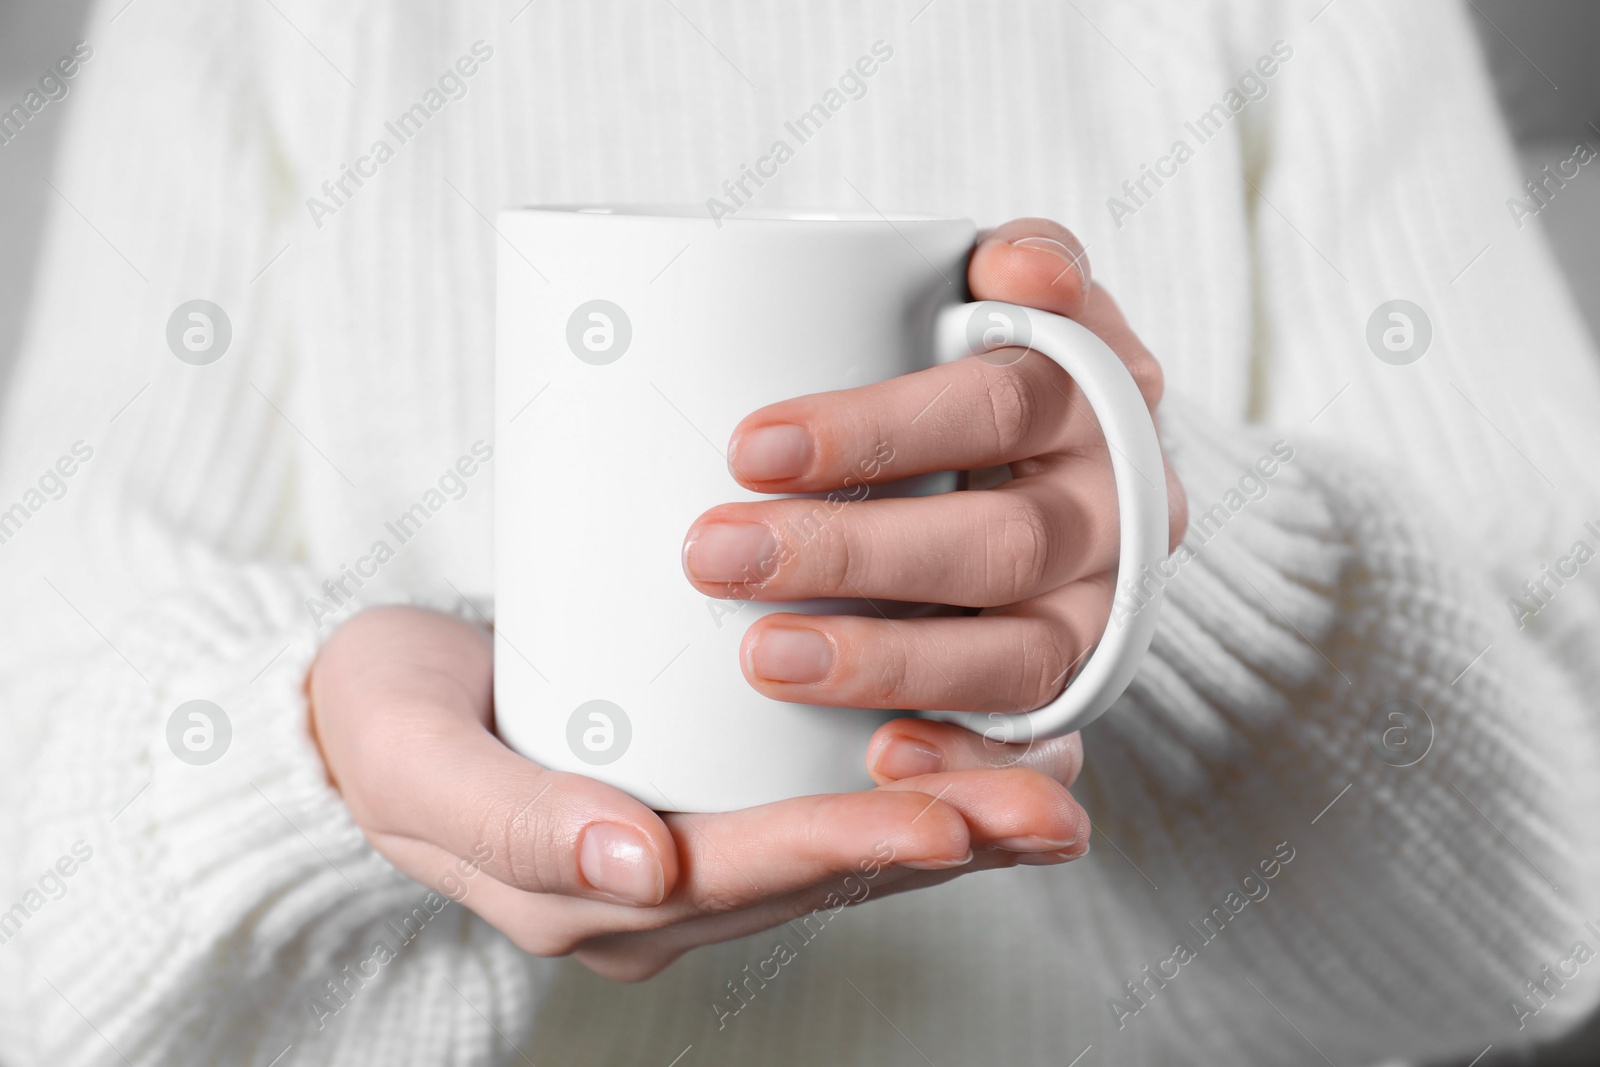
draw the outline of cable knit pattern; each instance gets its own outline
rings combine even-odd
[[[1566,1027],[1600,1001],[1600,981],[1585,970],[1519,1028],[1512,1001],[1541,1006],[1524,985],[1600,922],[1600,725],[1586,696],[1600,689],[1600,595],[1587,569],[1520,628],[1504,604],[1600,518],[1600,371],[1536,230],[1515,230],[1502,204],[1521,189],[1462,13],[1448,3],[1088,0],[997,5],[734,2],[384,2],[121,0],[100,6],[85,35],[97,51],[54,120],[69,120],[31,323],[0,425],[0,514],[79,440],[93,456],[0,544],[0,700],[5,938],[0,956],[0,1060],[9,1065],[661,1063],[791,1063],[1366,1063],[1504,1048]],[[459,906],[401,876],[364,844],[305,732],[304,673],[333,625],[306,607],[492,425],[493,210],[502,204],[582,200],[705,201],[881,38],[894,56],[758,196],[760,202],[1059,218],[1084,236],[1092,262],[1169,374],[1162,431],[1194,513],[1150,658],[1122,703],[1087,732],[1082,795],[1099,832],[1084,861],[969,878],[844,912],[723,1028],[710,1008],[744,967],[771,954],[770,934],[695,951],[652,982],[618,987],[568,962],[529,959]],[[360,590],[360,605],[399,600],[489,612],[492,463]],[[465,86],[330,216],[305,207],[479,40],[492,51]],[[1294,50],[1252,101],[1120,221],[1107,206],[1280,40]],[[199,296],[226,307],[235,335],[226,357],[204,368],[178,362],[163,343],[171,309]],[[1433,319],[1433,348],[1410,367],[1376,361],[1364,343],[1368,315],[1395,297],[1419,302]],[[167,748],[168,716],[191,698],[224,707],[233,737],[220,761],[190,767]],[[1432,747],[1411,767],[1379,759],[1383,705],[1401,698],[1427,709]],[[41,880],[66,855],[75,874]]]

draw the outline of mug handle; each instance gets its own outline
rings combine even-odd
[[[993,348],[1024,347],[1055,361],[1073,378],[1098,418],[1111,454],[1120,520],[1120,549],[1114,590],[1151,571],[1168,556],[1168,500],[1163,459],[1152,416],[1134,380],[1119,356],[1088,328],[1063,316],[1007,303],[988,301],[947,306],[937,314],[934,339],[935,357],[940,364]],[[956,723],[997,742],[1015,743],[1054,738],[1081,728],[1100,716],[1127,689],[1142,661],[1156,629],[1162,589],[1159,579],[1141,606],[1120,620],[1114,610],[1101,639],[1060,695],[1044,706],[1028,713],[992,714],[981,712],[925,711],[923,717]]]

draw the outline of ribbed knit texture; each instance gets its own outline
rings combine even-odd
[[[16,1065],[657,1063],[710,1064],[1357,1063],[1502,1048],[1571,1023],[1600,999],[1600,979],[1585,969],[1521,1032],[1509,1001],[1600,921],[1597,582],[1587,569],[1520,631],[1504,602],[1600,521],[1598,366],[1536,230],[1513,227],[1503,201],[1521,191],[1463,15],[1443,2],[1296,4],[1218,0],[989,4],[708,2],[192,2],[111,0],[85,32],[96,50],[54,121],[69,121],[32,320],[0,430],[0,509],[81,438],[94,455],[1,549],[1,910],[81,840],[93,854],[0,948],[0,1061]],[[1229,517],[1192,534],[1147,665],[1122,703],[1087,732],[1082,795],[1099,831],[1084,861],[972,877],[844,912],[722,1030],[711,1008],[744,966],[770,956],[774,934],[695,951],[652,982],[615,986],[568,962],[533,960],[453,903],[321,1028],[306,1002],[427,896],[370,850],[329,784],[305,730],[303,675],[326,634],[304,606],[477,440],[491,438],[494,208],[537,201],[705,201],[881,38],[895,55],[763,191],[759,203],[1059,218],[1084,237],[1092,262],[1169,374],[1163,433],[1199,518],[1220,503]],[[492,463],[363,589],[364,602],[488,603]],[[494,53],[454,99],[318,229],[304,205],[481,39]],[[1118,228],[1105,201],[1154,162],[1280,38],[1295,50],[1254,101]],[[1411,367],[1379,362],[1363,339],[1371,310],[1395,297],[1416,301],[1433,319],[1433,348]],[[198,296],[227,308],[235,340],[215,365],[180,364],[163,341],[171,309]],[[228,755],[204,768],[176,761],[164,740],[171,710],[197,697],[222,705],[234,728]],[[1377,759],[1368,721],[1394,698],[1427,708],[1435,737],[1422,762],[1399,769]],[[1197,929],[1283,842],[1294,858],[1209,942]],[[1111,1008],[1182,940],[1197,952],[1132,1015]],[[1232,512],[1227,496],[1279,440],[1294,449],[1257,498]]]

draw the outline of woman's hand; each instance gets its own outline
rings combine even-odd
[[[1075,737],[1026,753],[1025,765],[998,770],[962,769],[1012,761],[964,731],[927,722],[910,727],[947,752],[949,770],[852,794],[805,797],[723,815],[657,814],[633,798],[588,777],[546,770],[506,748],[493,734],[491,642],[480,629],[448,616],[410,608],[384,608],[357,615],[338,629],[319,654],[309,680],[312,725],[331,777],[371,844],[402,871],[475,911],[525,951],[544,956],[572,954],[603,976],[632,980],[650,977],[690,948],[767,929],[814,911],[945,881],[965,872],[1075,858],[1088,849],[1088,817],[1067,792],[1082,757]]]
[[[872,385],[784,401],[749,415],[733,432],[729,465],[741,485],[767,493],[823,493],[938,471],[1009,467],[1013,478],[996,488],[915,498],[845,501],[819,522],[814,499],[784,499],[724,504],[701,515],[685,540],[685,571],[707,596],[779,601],[818,597],[846,597],[934,603],[981,610],[975,616],[908,619],[775,613],[756,620],[743,639],[742,666],[749,683],[771,698],[805,703],[891,709],[1024,711],[1043,706],[1060,692],[1070,671],[1098,641],[1112,611],[1119,542],[1118,502],[1109,454],[1093,413],[1072,380],[1056,363],[1037,353],[1003,349]],[[1075,319],[1103,339],[1128,366],[1153,414],[1162,396],[1162,372],[1105,290],[1092,283],[1081,245],[1069,231],[1050,221],[1023,218],[982,236],[969,264],[969,284],[975,298],[1027,305]],[[883,726],[869,749],[869,765],[880,782],[970,765],[971,739],[914,719]],[[1169,539],[1175,547],[1187,524],[1186,496],[1168,464]]]
[[[970,871],[1071,860],[1088,850],[1088,816],[1067,792],[1082,764],[1077,734],[1027,746],[998,745],[953,725],[901,719],[878,730],[866,756],[879,788],[855,794],[805,797],[721,815],[659,814],[592,778],[546,770],[506,748],[492,734],[492,659],[486,634],[459,620],[412,608],[365,612],[342,626],[324,648],[309,678],[313,726],[333,780],[371,843],[401,870],[475,911],[531,954],[573,955],[604,976],[648,978],[690,948],[767,929],[812,911],[943,882]],[[744,643],[744,669],[753,686],[778,699],[872,707],[993,710],[1037,707],[1055,694],[1069,665],[1094,643],[1109,616],[1117,541],[1116,498],[1108,459],[1088,408],[1063,371],[1034,353],[1010,364],[989,354],[866,388],[793,400],[751,415],[734,434],[733,465],[746,486],[776,493],[825,491],[855,481],[899,478],[916,472],[1010,465],[1016,479],[997,489],[916,500],[867,500],[848,505],[809,539],[785,542],[786,500],[725,505],[702,517],[691,532],[684,559],[697,588],[712,595],[776,600],[843,595],[985,608],[979,617],[899,621],[778,614],[754,623]],[[973,257],[968,278],[974,295],[1068,314],[1098,332],[1128,363],[1153,408],[1160,396],[1160,372],[1103,291],[1092,287],[1076,239],[1051,223],[1022,220],[985,236]],[[1184,527],[1183,493],[1169,473],[1175,539]],[[776,573],[760,564],[777,546],[786,551]],[[747,566],[771,577],[750,584]]]

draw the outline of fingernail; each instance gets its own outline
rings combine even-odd
[[[600,823],[587,827],[583,834],[579,852],[580,871],[585,881],[594,889],[627,902],[642,905],[657,905],[664,899],[664,874],[661,866],[645,839],[631,827]]]
[[[899,780],[937,772],[942,769],[943,760],[940,752],[921,743],[903,738],[896,738],[885,745],[878,753],[872,769],[881,777],[895,780]]]
[[[969,849],[964,857],[956,859],[931,859],[911,861],[903,861],[899,865],[908,868],[923,870],[934,870],[947,869],[966,865],[972,862],[975,854]]]
[[[712,583],[755,583],[772,577],[768,570],[777,551],[777,542],[768,526],[761,523],[733,522],[713,522],[699,528],[685,547],[685,565],[691,576],[700,581]]]
[[[744,480],[763,481],[795,478],[808,471],[812,458],[811,434],[798,425],[780,424],[760,427],[741,435],[733,444],[729,459],[730,467]]]
[[[1074,849],[1052,852],[1024,853],[1017,856],[1016,863],[1024,865],[1054,865],[1081,858],[1089,852],[1086,845],[1082,850]]]
[[[773,626],[762,630],[752,645],[750,667],[753,674],[762,679],[778,682],[810,684],[824,680],[831,671],[835,659],[833,645],[825,636],[811,629]]]
[[[1070,849],[1076,844],[1076,839],[1054,840],[1035,835],[1022,836],[999,839],[994,842],[996,847],[1009,851],[1033,853],[1057,852]]]
[[[1082,289],[1087,294],[1089,283],[1089,273],[1084,263],[1082,250],[1075,252],[1063,243],[1052,238],[1040,236],[1028,236],[1008,242],[1014,247],[1043,251],[1061,260],[1063,264],[1077,268]]]

